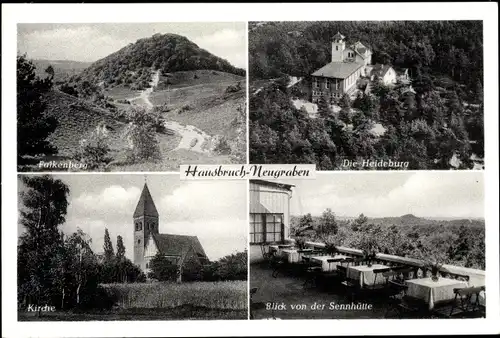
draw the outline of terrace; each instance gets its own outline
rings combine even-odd
[[[485,271],[448,265],[439,266],[439,271],[432,271],[424,262],[414,259],[378,253],[371,257],[366,257],[361,250],[343,247],[336,247],[335,253],[328,251],[324,243],[306,242],[306,248],[296,249],[293,244],[262,246],[262,260],[250,266],[251,314],[252,319],[318,319],[423,318],[476,318],[485,316]],[[431,277],[437,274],[438,280]]]

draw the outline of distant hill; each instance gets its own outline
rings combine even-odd
[[[92,64],[91,62],[85,62],[66,60],[53,60],[35,59],[30,61],[32,61],[36,68],[36,74],[41,77],[48,76],[45,72],[48,66],[52,66],[54,70],[54,80],[56,83],[63,82],[69,80],[73,76],[80,74],[81,72]]]
[[[398,217],[376,217],[374,218],[368,217],[368,222],[376,225],[387,226],[418,226],[425,227],[441,225],[442,226],[459,226],[464,225],[470,227],[484,227],[484,219],[480,219],[446,218],[418,217],[409,213]],[[356,217],[337,216],[337,220],[341,222],[355,221]],[[300,216],[291,216],[291,223],[295,222],[298,223]],[[319,220],[319,216],[312,216],[315,221]]]
[[[141,39],[94,63],[81,74],[80,79],[108,87],[123,85],[136,89],[141,89],[147,87],[150,80],[152,70],[161,70],[162,74],[183,71],[206,69],[244,76],[245,70],[232,66],[228,61],[216,56],[201,48],[185,37],[174,34],[156,34],[151,37]]]

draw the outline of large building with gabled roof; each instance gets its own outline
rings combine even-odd
[[[138,265],[144,273],[149,272],[149,264],[152,258],[158,253],[162,254],[173,263],[179,266],[181,270],[186,263],[191,262],[199,263],[201,265],[208,263],[208,258],[197,236],[193,236],[170,234],[159,234],[159,215],[147,184],[145,183],[133,216],[134,230],[134,264]],[[182,272],[179,277],[179,282],[181,277]]]
[[[339,32],[332,37],[332,53],[331,62],[311,74],[311,101],[316,104],[321,97],[325,98],[329,103],[333,103],[338,100],[345,94],[351,93],[356,87],[356,83],[359,78],[366,75],[366,69],[367,65],[371,64],[372,54],[371,50],[359,41],[349,46],[346,46],[345,37]]]

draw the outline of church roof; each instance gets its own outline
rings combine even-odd
[[[315,71],[311,76],[319,76],[331,78],[345,79],[350,75],[363,66],[362,64],[353,62],[332,62]]]
[[[152,234],[153,238],[156,244],[158,251],[165,255],[170,256],[177,256],[181,257],[181,260],[184,260],[185,256],[189,251],[191,247],[198,256],[207,257],[205,252],[197,236],[178,235],[170,234]]]
[[[145,183],[138,203],[134,212],[133,217],[148,216],[158,217],[158,213],[151,195],[149,190],[147,184]]]

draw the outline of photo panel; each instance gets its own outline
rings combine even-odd
[[[112,321],[127,320],[142,321],[248,319],[247,202],[247,181],[206,181],[200,182],[181,181],[178,174],[148,175],[119,174],[115,175],[69,174],[23,174],[18,176],[19,217],[18,222],[17,301],[18,321]]]
[[[365,170],[484,169],[483,42],[483,21],[259,21],[249,23],[249,89],[250,163],[315,163],[318,170]]]
[[[249,192],[250,234],[250,319],[409,319],[484,318],[486,311],[486,299],[484,189],[482,172],[462,172],[423,171],[419,172],[367,173],[319,173],[315,180],[251,180]]]
[[[18,24],[17,89],[17,148],[18,170],[23,172],[82,171],[112,171],[125,172],[148,171],[177,171],[182,163],[226,164],[247,162],[246,147],[246,54],[246,22],[191,22],[179,23],[156,23]]]

